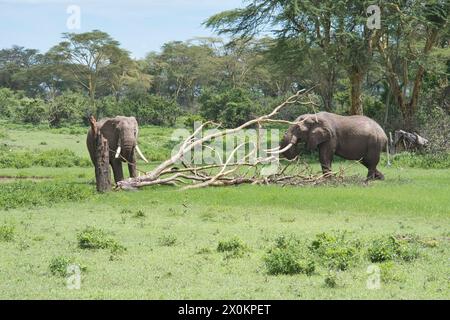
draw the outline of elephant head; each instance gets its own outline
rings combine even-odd
[[[297,146],[299,142],[306,142],[307,147],[310,151],[316,149],[318,145],[329,140],[334,135],[330,125],[327,120],[324,119],[319,116],[312,114],[305,114],[296,119],[297,124],[291,125],[284,136],[280,144],[280,149],[283,156],[290,160],[294,159],[299,153]]]
[[[110,144],[110,148],[111,146],[116,151],[115,157],[117,160],[120,156],[125,159],[131,162],[134,156],[134,151],[136,150],[139,156],[146,162],[148,162],[142,153],[137,144],[138,134],[138,123],[134,117],[117,117],[110,120],[113,132],[113,137],[112,141],[115,146]]]

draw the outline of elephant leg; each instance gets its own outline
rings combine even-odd
[[[130,160],[129,158],[128,161],[128,166],[130,177],[133,178],[137,177],[136,159],[136,158],[133,151],[133,153]]]
[[[111,165],[113,170],[114,178],[117,185],[117,182],[124,180],[123,172],[122,163],[120,159],[116,159],[112,160]]]
[[[384,176],[381,172],[377,170],[377,166],[379,162],[380,158],[380,153],[378,150],[374,150],[374,151],[369,153],[362,161],[363,165],[367,167],[368,171],[367,180],[384,180]]]
[[[332,162],[335,151],[330,142],[327,142],[320,145],[319,146],[319,158],[322,169],[323,174],[327,174],[331,172]]]

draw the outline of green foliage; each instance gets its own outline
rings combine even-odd
[[[78,245],[82,249],[110,249],[114,253],[120,252],[126,250],[126,248],[120,244],[113,238],[112,238],[110,234],[99,228],[89,226],[85,228],[85,229],[78,233],[77,237]]]
[[[20,97],[15,92],[8,88],[0,88],[0,118],[5,119],[11,118],[14,110],[20,105]]]
[[[176,245],[177,241],[177,239],[175,235],[169,234],[168,235],[164,235],[160,238],[159,239],[159,244],[162,246],[170,247]]]
[[[89,159],[77,156],[74,152],[66,149],[50,149],[42,152],[22,151],[15,151],[0,153],[0,168],[28,168],[33,166],[52,167],[89,167],[92,165]]]
[[[217,248],[217,251],[225,253],[227,258],[237,258],[241,257],[248,251],[248,247],[247,246],[243,241],[236,237],[232,238],[233,239],[219,241]]]
[[[201,115],[195,114],[191,114],[184,118],[184,120],[183,123],[186,128],[190,129],[194,128],[195,123],[199,123],[201,124],[205,122],[205,120]]]
[[[56,276],[65,277],[67,274],[67,270],[68,266],[72,264],[72,263],[71,259],[63,256],[59,256],[52,259],[49,265],[49,269],[52,274],[52,275]]]
[[[396,154],[392,156],[392,163],[394,167],[406,167],[428,169],[450,169],[450,152],[440,153],[426,153],[426,154],[406,152],[401,152],[403,153]]]
[[[347,239],[346,232],[329,234],[325,233],[318,234],[311,244],[310,249],[331,269],[342,271],[346,270],[357,262],[359,258],[359,253],[361,246],[358,241]]]
[[[336,288],[338,285],[338,277],[336,272],[330,271],[329,272],[325,278],[324,281],[325,286],[329,288]]]
[[[70,124],[81,123],[84,116],[93,113],[88,111],[89,102],[88,98],[81,94],[77,93],[67,92],[57,97],[49,103],[48,119],[50,127],[59,127],[65,124]]]
[[[285,235],[276,238],[273,248],[269,249],[267,253],[264,257],[264,260],[268,273],[272,275],[278,275],[282,274],[289,275],[297,274],[301,273],[309,275],[313,274],[316,268],[316,265],[314,260],[304,248],[299,240],[292,236],[283,236]]]
[[[3,224],[1,225],[0,226],[0,242],[9,242],[13,240],[14,240],[15,228],[13,225],[7,224]]]
[[[128,97],[121,102],[123,105],[123,110],[126,110],[124,114],[135,116],[140,124],[148,124],[157,125],[172,126],[175,124],[176,120],[181,114],[181,110],[178,105],[174,100],[164,98],[164,97],[144,93],[137,95],[135,94]]]
[[[394,237],[384,237],[382,238],[373,240],[368,249],[368,255],[370,260],[375,263],[378,262],[382,262],[394,259],[396,256],[398,248],[398,244]]]
[[[392,260],[398,258],[404,261],[409,262],[414,260],[419,257],[420,253],[419,251],[419,247],[416,241],[410,242],[404,240],[400,240],[393,236],[389,236],[373,240],[368,249],[368,253],[369,259],[373,262],[383,262]]]
[[[259,107],[255,101],[251,97],[248,91],[241,89],[232,89],[219,93],[214,93],[210,91],[204,92],[200,98],[201,108],[201,115],[206,119],[222,123],[223,127],[230,128],[238,126],[249,120],[253,114],[257,114]]]
[[[16,120],[20,122],[33,124],[34,125],[40,124],[42,122],[47,119],[48,115],[48,107],[42,99],[36,99],[24,98],[20,100],[20,104],[14,112]]]
[[[0,207],[4,209],[10,209],[22,207],[28,207],[51,206],[57,203],[69,201],[79,201],[87,199],[93,195],[93,191],[89,186],[76,183],[68,183],[56,181],[45,181],[41,182],[27,181],[18,181],[20,182],[4,183],[0,183]]]

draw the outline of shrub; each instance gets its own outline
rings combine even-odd
[[[59,96],[49,103],[49,107],[48,116],[49,125],[53,127],[60,127],[61,125],[70,123],[72,124],[77,123],[81,123],[84,115],[86,115],[83,112],[89,104],[89,99],[85,96],[78,93],[66,92]]]
[[[65,277],[68,275],[67,272],[68,267],[72,265],[77,265],[79,264],[75,263],[74,259],[63,256],[59,256],[52,259],[49,265],[49,269],[52,275],[56,276]],[[79,266],[81,271],[86,271],[87,268],[84,266]]]
[[[358,254],[360,246],[359,242],[346,239],[346,232],[331,234],[324,233],[318,234],[309,247],[329,268],[342,271],[346,270],[358,260],[359,256]]]
[[[207,91],[203,93],[199,100],[201,107],[201,115],[206,119],[221,122],[224,127],[229,128],[235,127],[240,125],[251,119],[252,113],[257,113],[260,108],[252,98],[249,92],[243,89],[232,89],[219,93],[214,93],[210,91]]]
[[[181,110],[176,101],[167,99],[163,97],[155,95],[151,95],[146,93],[132,95],[126,98],[122,101],[123,109],[126,115],[131,115],[135,116],[141,125],[146,124],[165,126],[172,126],[175,124],[176,120],[181,114]]]
[[[395,167],[407,167],[427,169],[446,169],[450,168],[450,153],[435,153],[425,154],[406,152],[401,153],[397,154],[392,157],[392,162]]]
[[[203,123],[207,121],[200,115],[196,114],[191,114],[185,118],[183,122],[185,127],[189,129],[195,128],[194,127],[195,123]]]
[[[50,263],[49,268],[50,271],[53,275],[58,276],[65,277],[67,274],[67,267],[71,264],[71,260],[69,258],[62,256],[58,256],[60,257],[53,258]]]
[[[248,248],[247,246],[243,241],[236,237],[228,240],[219,241],[217,248],[217,251],[220,252],[226,253],[226,257],[233,258],[238,257],[242,257],[247,250],[248,252]]]
[[[375,263],[378,262],[382,262],[394,259],[396,255],[398,248],[398,244],[394,237],[390,237],[386,238],[382,238],[373,240],[368,250],[368,255],[370,260]]]
[[[418,245],[415,240],[410,242],[403,240],[399,240],[392,236],[374,239],[368,249],[368,253],[369,259],[373,262],[380,262],[389,261],[398,258],[403,260],[407,262],[411,261],[417,258],[420,254]]]
[[[401,281],[402,277],[397,270],[395,265],[394,262],[390,261],[385,261],[387,262],[384,262],[379,265],[380,271],[381,280],[385,283],[387,283],[395,281]]]
[[[277,275],[281,274],[290,275],[303,273],[309,275],[311,275],[315,270],[315,262],[312,260],[303,258],[299,253],[297,249],[291,247],[283,249],[279,248],[275,248],[271,250],[264,258],[264,259],[268,273],[272,275]]]
[[[93,227],[88,226],[77,235],[78,244],[81,249],[109,249],[113,252],[122,251],[126,249],[121,245],[106,232],[101,229]]]
[[[39,124],[48,118],[48,110],[47,106],[43,100],[37,99],[24,98],[20,100],[20,104],[15,111],[16,120],[20,121],[18,122],[29,123],[35,125]]]
[[[278,274],[290,275],[303,273],[309,275],[313,274],[316,268],[315,262],[302,246],[299,240],[292,236],[286,236],[282,235],[275,239],[274,247],[269,250],[265,256],[264,260],[268,273],[272,275],[280,275]]]
[[[9,119],[12,117],[12,113],[20,104],[20,99],[16,93],[8,88],[0,88],[0,118]]]
[[[14,238],[15,229],[14,226],[7,224],[2,224],[4,225],[0,225],[0,242],[9,242],[13,240]]]

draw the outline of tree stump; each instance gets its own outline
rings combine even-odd
[[[108,142],[103,136],[100,132],[97,132],[95,136],[95,144],[96,148],[95,155],[95,171],[97,191],[102,193],[107,192],[111,190],[111,180],[109,166],[109,147]]]

